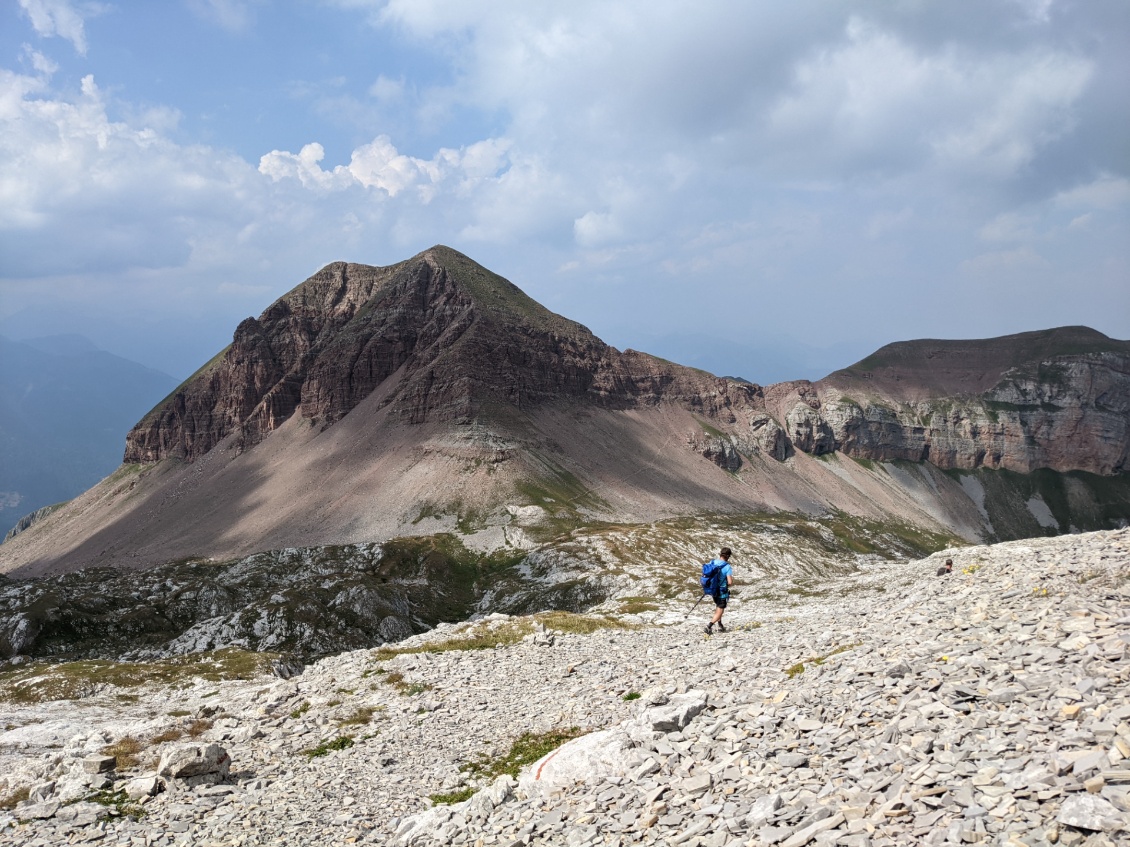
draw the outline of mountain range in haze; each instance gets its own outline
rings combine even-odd
[[[439,246],[383,269],[341,262],[329,265],[235,330],[233,342],[144,416],[129,433],[121,469],[0,549],[0,569],[24,577],[97,565],[138,568],[189,556],[224,558],[275,549],[381,541],[395,537],[453,532],[480,549],[532,549],[603,523],[643,524],[676,516],[783,512],[814,515],[841,513],[979,540],[1114,525],[1130,517],[1126,471],[1130,429],[1130,345],[1081,326],[978,341],[921,341],[896,343],[825,379],[758,386],[607,346],[584,327],[545,309],[512,284],[449,248]]]
[[[27,513],[75,497],[112,472],[120,463],[123,436],[140,415],[177,385],[174,377],[101,350],[83,336],[70,334],[16,341],[0,336],[0,526],[4,531]]]

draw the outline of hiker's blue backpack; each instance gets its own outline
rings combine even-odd
[[[704,595],[715,595],[720,593],[722,578],[722,572],[725,562],[713,558],[712,560],[702,565],[702,575],[700,579],[702,590]]]

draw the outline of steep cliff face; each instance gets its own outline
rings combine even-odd
[[[816,455],[837,451],[860,459],[927,461],[942,469],[1002,469],[1027,473],[1043,467],[1063,471],[1080,470],[1104,476],[1126,472],[1130,447],[1130,345],[1085,328],[1070,327],[982,341],[954,342],[913,342],[890,345],[858,364],[815,383],[788,383],[766,389],[767,401],[784,422],[787,435],[797,449]]]
[[[398,265],[382,268],[342,263],[329,265],[268,308],[258,319],[249,318],[238,325],[231,345],[144,418],[128,435],[124,462],[149,463],[173,456],[196,460],[233,432],[242,448],[254,445],[296,413],[321,426],[337,422],[388,380],[394,382],[382,403],[391,404],[403,421],[416,424],[432,421],[470,422],[491,402],[526,410],[544,403],[581,398],[612,409],[673,399],[712,415],[759,400],[758,387],[720,379],[632,351],[620,352],[603,343],[584,327],[550,312],[508,282],[447,247],[436,247]]]

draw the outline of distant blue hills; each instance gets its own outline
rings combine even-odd
[[[0,335],[0,537],[23,516],[36,509],[75,497],[112,472],[121,463],[127,431],[180,382],[175,377],[104,351],[83,335],[69,334],[15,341]]]

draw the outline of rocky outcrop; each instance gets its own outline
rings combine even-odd
[[[554,577],[532,563],[506,562],[469,551],[451,537],[431,537],[372,544],[273,551],[227,562],[179,562],[131,573],[93,569],[38,580],[14,581],[0,588],[0,659],[37,657],[55,660],[119,657],[151,659],[233,647],[305,658],[398,641],[444,621],[460,620],[481,611],[483,605],[517,611],[585,608],[605,599],[604,581],[595,576],[579,587],[571,576]],[[284,678],[294,673],[295,666],[281,660],[275,674]]]
[[[838,451],[855,458],[882,461],[927,461],[942,469],[992,468],[1028,473],[1043,467],[1061,471],[1081,470],[1107,477],[1126,472],[1130,453],[1130,342],[1117,341],[1083,328],[1067,328],[976,342],[909,342],[884,348],[858,364],[816,383],[790,383],[766,388],[767,403],[783,422],[789,439],[797,449],[815,455]]]
[[[60,508],[65,503],[59,503],[40,508],[21,518],[16,524],[5,536],[2,543],[10,540],[22,532],[30,528]]]
[[[164,777],[181,780],[184,785],[191,787],[198,785],[216,784],[226,779],[230,772],[231,758],[227,751],[218,744],[182,744],[165,749],[158,766],[158,774]]]

